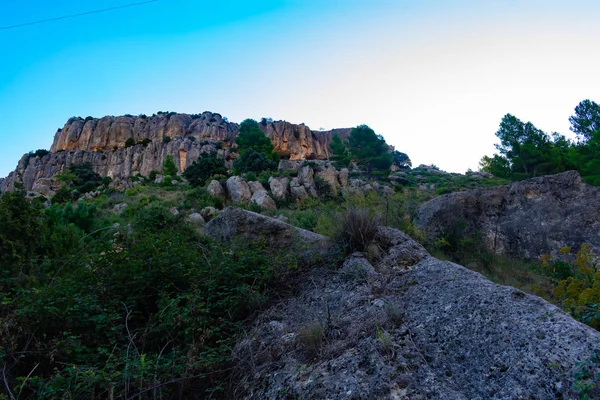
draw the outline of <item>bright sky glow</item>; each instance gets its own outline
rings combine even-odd
[[[0,177],[14,169],[19,158],[27,151],[50,147],[54,132],[72,116],[100,116],[173,111],[195,113],[207,110],[218,112],[237,123],[246,118],[270,117],[309,125],[312,129],[356,126],[365,122],[390,143],[410,156],[414,164],[431,163],[455,173],[477,168],[480,157],[494,153],[495,134],[503,114],[510,113],[544,130],[569,134],[568,118],[579,101],[588,98],[600,103],[600,3],[596,0],[445,0],[304,0],[237,1],[161,0],[147,5],[16,29],[0,30],[0,121]],[[128,0],[43,1],[25,0],[2,5],[0,27],[20,23],[126,4]]]

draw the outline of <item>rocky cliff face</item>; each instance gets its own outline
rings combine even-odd
[[[54,185],[52,178],[58,173],[74,164],[90,163],[95,171],[102,176],[107,176],[113,178],[125,178],[139,174],[147,177],[153,170],[160,171],[167,156],[172,156],[180,172],[197,159],[201,152],[212,151],[217,151],[219,156],[229,161],[231,157],[229,150],[216,148],[213,144],[200,142],[177,137],[169,143],[159,142],[152,142],[145,145],[141,144],[111,151],[107,150],[94,151],[86,150],[73,150],[50,153],[42,157],[34,157],[27,154],[22,157],[18,164],[16,171],[10,173],[0,186],[0,191],[13,190],[15,182],[21,177],[25,190],[43,193],[46,189],[39,186],[50,186]]]
[[[220,142],[223,147],[229,148],[234,144],[239,128],[238,124],[229,122],[217,113],[205,112],[200,114],[161,113],[150,117],[129,115],[116,117],[108,116],[99,119],[90,117],[86,118],[71,118],[63,127],[56,132],[50,152],[57,152],[61,150],[113,150],[124,147],[127,140],[131,138],[135,144],[147,140],[160,143],[165,137],[172,138],[180,137],[200,141]],[[297,125],[284,121],[270,121],[264,120],[258,125],[273,142],[275,149],[281,156],[293,160],[328,159],[328,145],[334,133],[338,133],[342,137],[347,137],[351,129],[338,129],[330,131],[312,131],[304,124]]]
[[[232,398],[249,399],[487,399],[564,399],[579,398],[577,383],[585,371],[598,372],[600,365],[596,357],[600,348],[600,333],[574,320],[558,308],[537,297],[528,295],[517,289],[492,283],[481,275],[456,264],[435,259],[425,249],[402,232],[389,228],[380,228],[372,244],[381,251],[369,260],[359,253],[348,256],[340,270],[316,269],[308,273],[295,296],[281,301],[262,313],[257,319],[254,326],[236,346],[233,353],[236,366]],[[294,252],[292,230],[297,238],[307,233],[290,226],[246,211],[229,209],[221,219],[208,223],[206,232],[214,238],[228,240],[239,234],[247,240],[283,241],[282,245]],[[599,387],[593,387],[588,394],[591,399],[600,396]],[[315,238],[311,243],[320,243],[323,238]]]
[[[577,250],[584,241],[592,244],[596,253],[600,255],[600,220],[597,213],[600,208],[600,189],[585,184],[576,170],[563,173],[531,179],[505,186],[449,194],[435,198],[422,206],[418,215],[417,222],[431,240],[457,232],[481,236],[486,246],[496,253],[528,258],[550,253],[555,254],[565,245]]]
[[[13,190],[15,182],[21,175],[26,190],[32,190],[38,193],[46,193],[52,177],[72,164],[90,163],[95,171],[101,175],[113,178],[124,178],[139,174],[146,176],[153,170],[160,171],[167,154],[173,157],[181,172],[196,159],[201,152],[214,150],[230,164],[232,156],[231,150],[239,130],[239,124],[229,122],[218,113],[205,112],[201,114],[160,113],[149,117],[144,115],[95,118],[71,118],[55,135],[50,154],[43,157],[23,156],[14,172],[0,182],[0,191]],[[284,121],[269,121],[265,119],[258,124],[272,142],[283,159],[300,160],[327,159],[330,140],[336,133],[345,139],[352,129],[336,129],[329,131],[312,131],[303,124],[297,125]],[[128,139],[137,145],[126,148]],[[41,178],[43,187],[35,186]],[[165,143],[164,138],[171,138],[171,142]]]
[[[172,138],[181,137],[192,137],[197,140],[208,140],[216,142],[223,142],[230,147],[234,142],[239,126],[234,123],[229,123],[218,114],[209,112],[194,115],[171,113],[161,113],[152,117],[127,115],[118,117],[108,116],[99,119],[89,117],[85,119],[79,118],[70,118],[63,128],[57,131],[50,152],[56,152],[62,150],[112,150],[125,147],[125,142],[130,138],[136,143],[141,142],[147,139],[154,142],[161,142],[166,137]]]

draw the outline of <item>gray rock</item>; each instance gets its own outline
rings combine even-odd
[[[252,181],[248,182],[248,185],[252,194],[253,194],[258,191],[266,191],[264,187],[260,182],[256,181]]]
[[[210,195],[224,199],[225,197],[225,192],[222,185],[221,185],[219,181],[215,180],[212,180],[207,186],[207,191]]]
[[[366,281],[373,276],[377,275],[375,270],[362,253],[357,252],[347,257],[339,272],[343,276],[350,280],[359,282]]]
[[[285,223],[289,223],[289,218],[286,216],[282,214],[278,215],[275,218]]]
[[[308,165],[306,165],[299,170],[298,175],[297,177],[300,184],[305,186],[308,187],[314,186],[314,170]]]
[[[169,209],[170,213],[175,216],[179,215],[179,210],[175,207],[173,207]]]
[[[235,203],[242,203],[246,204],[249,203],[252,196],[252,194],[248,185],[240,176],[233,176],[228,179],[226,183],[227,191],[231,200]]]
[[[268,182],[269,182],[271,192],[275,198],[282,198],[288,195],[289,193],[288,189],[289,185],[289,179],[285,175],[280,177],[270,177]]]
[[[338,179],[338,172],[333,167],[329,167],[315,173],[315,177],[318,177],[322,179],[330,185],[333,192],[335,195],[338,191],[339,186]]]
[[[205,225],[205,221],[203,217],[200,213],[191,213],[186,219],[187,221],[192,223],[195,224],[203,226]]]
[[[433,240],[456,227],[463,227],[466,234],[479,233],[487,247],[492,251],[517,257],[532,258],[548,253],[556,255],[562,247],[570,247],[576,250],[585,242],[592,244],[595,254],[600,254],[600,219],[597,214],[600,207],[600,189],[585,184],[576,171],[570,171],[565,173],[531,179],[504,186],[485,189],[479,189],[445,195],[435,198],[421,207],[418,214],[417,225],[425,231],[429,240]]]
[[[155,184],[160,184],[164,182],[164,177],[165,179],[164,175],[157,175],[154,181]]]
[[[259,316],[253,329],[235,348],[233,354],[236,365],[237,391],[233,397],[243,399],[269,399],[292,398],[315,399],[534,399],[579,398],[573,389],[584,365],[599,368],[594,358],[600,349],[600,333],[576,321],[556,307],[535,296],[528,295],[516,289],[494,284],[479,274],[452,263],[438,260],[419,251],[420,262],[401,272],[397,269],[390,275],[374,273],[366,260],[359,255],[351,256],[339,272],[318,269],[311,272],[295,297],[280,302]],[[385,250],[384,259],[416,259],[397,246],[416,250],[410,238],[387,230],[381,233],[380,243],[391,246]],[[600,394],[596,388],[590,398],[597,398]],[[353,267],[366,273],[352,274]],[[310,337],[306,332],[317,332]]]
[[[290,182],[290,191],[293,198],[298,201],[303,199],[309,196],[304,186],[301,185],[298,178],[293,178]]]
[[[127,203],[119,203],[114,206],[112,210],[113,212],[118,213],[122,212],[128,205]]]
[[[265,190],[260,190],[255,192],[252,196],[251,201],[252,203],[256,204],[262,208],[268,210],[276,210],[277,208],[276,204],[273,199],[269,196]]]
[[[292,226],[277,219],[264,216],[260,214],[248,211],[235,207],[227,207],[216,217],[205,226],[205,234],[215,239],[230,242],[235,238],[239,236],[249,241],[265,240],[267,246],[276,249],[294,249],[299,248],[303,251],[324,251],[327,247],[327,237]]]

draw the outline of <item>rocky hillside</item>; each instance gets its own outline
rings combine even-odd
[[[5,179],[0,180],[0,191],[12,190],[17,179],[21,177],[26,190],[44,194],[58,185],[51,180],[55,175],[71,165],[81,163],[90,163],[96,173],[115,179],[124,179],[139,174],[147,177],[151,171],[160,171],[167,156],[172,156],[180,173],[197,158],[201,152],[215,151],[231,165],[231,159],[236,156],[233,149],[239,128],[238,124],[229,122],[218,113],[205,112],[201,114],[160,113],[152,116],[108,116],[101,118],[72,118],[56,133],[49,154],[42,156],[24,155],[15,170]],[[328,145],[334,133],[345,139],[352,129],[336,129],[329,131],[312,131],[304,124],[292,124],[286,121],[274,121],[263,119],[258,125],[272,141],[276,150],[283,159],[296,160],[326,160],[329,156]]]
[[[494,252],[524,258],[532,258],[549,253],[556,254],[563,247],[579,248],[583,242],[591,243],[595,254],[600,254],[600,221],[597,216],[600,205],[600,189],[584,183],[577,171],[570,171],[561,174],[545,176],[498,187],[472,190],[444,195],[433,199],[420,208],[417,220],[418,224],[426,233],[430,241],[453,235],[461,237],[480,237],[486,247]]]
[[[578,397],[585,371],[598,369],[596,357],[600,347],[600,333],[574,320],[558,308],[539,298],[510,287],[496,285],[483,277],[458,265],[433,258],[418,244],[402,232],[389,228],[380,228],[372,245],[380,250],[375,253],[356,253],[348,257],[339,271],[317,269],[310,273],[296,296],[281,302],[259,316],[254,327],[234,349],[234,359],[237,365],[234,397],[249,399],[363,399],[367,398],[390,399],[408,398],[413,399],[549,399]],[[292,251],[297,243],[294,237],[304,238],[305,248],[318,247],[325,239],[291,227],[279,221],[250,212],[229,208],[207,224],[205,232],[216,239],[229,239],[240,234],[247,241],[267,240]],[[599,395],[594,387],[587,394],[593,396]]]
[[[239,124],[229,122],[218,113],[205,112],[201,114],[160,113],[149,117],[144,115],[136,116],[106,116],[102,118],[70,118],[62,129],[57,130],[50,152],[57,152],[63,150],[112,150],[125,147],[127,139],[132,139],[135,144],[145,140],[160,142],[167,138],[173,139],[179,137],[200,141],[219,143],[225,148],[229,148],[234,144],[239,128]],[[335,132],[344,138],[349,134],[350,129],[338,129],[330,131],[313,131],[304,124],[297,125],[284,121],[274,121],[263,119],[259,126],[272,141],[275,148],[282,158],[288,158],[292,160],[319,159],[328,159],[328,143]]]

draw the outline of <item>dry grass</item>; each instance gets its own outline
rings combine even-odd
[[[378,216],[374,217],[365,209],[358,209],[352,208],[342,215],[338,230],[334,237],[335,241],[343,245],[347,252],[350,253],[357,251],[361,252],[365,251],[374,238],[380,225],[380,219]]]

